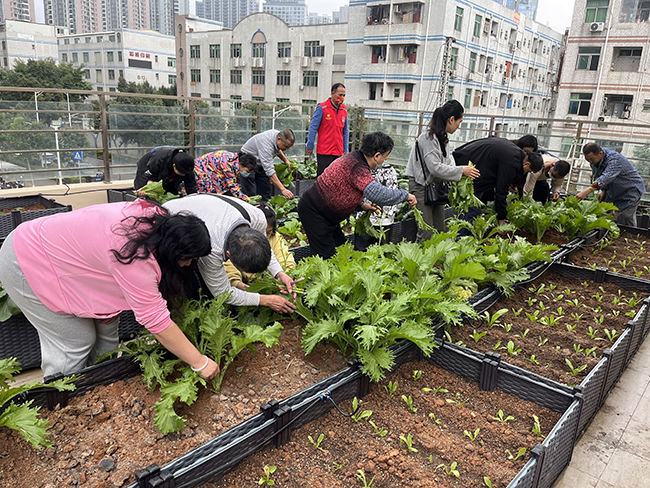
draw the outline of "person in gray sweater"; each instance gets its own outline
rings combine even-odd
[[[441,107],[435,110],[429,123],[427,130],[418,137],[418,143],[421,160],[416,159],[416,145],[411,151],[405,171],[409,181],[409,190],[417,199],[417,208],[422,212],[425,222],[442,232],[445,228],[444,215],[444,205],[428,205],[424,204],[425,182],[459,181],[463,175],[474,179],[481,175],[479,170],[468,166],[457,166],[449,150],[448,134],[453,134],[458,128],[462,122],[464,110],[461,104],[455,100],[450,100]],[[418,240],[428,240],[433,232],[418,229]],[[425,169],[427,174],[423,175],[423,169],[420,160],[424,162]]]

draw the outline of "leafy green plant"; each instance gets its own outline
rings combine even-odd
[[[283,195],[275,195],[268,201],[268,205],[275,211],[277,219],[289,219],[298,218],[297,209],[299,199],[295,198],[291,200],[286,199]]]
[[[388,430],[382,427],[378,427],[372,420],[369,420],[370,425],[372,426],[374,430],[373,435],[378,435],[379,437],[383,437],[387,435],[388,434]]]
[[[486,476],[484,476],[483,479],[483,481],[486,487],[489,488],[493,488],[493,485],[490,479]]]
[[[187,301],[174,313],[176,322],[185,335],[197,348],[200,352],[220,364],[220,372],[211,382],[212,390],[219,392],[222,380],[229,366],[244,348],[253,348],[253,343],[260,342],[270,348],[277,343],[283,327],[277,322],[265,327],[255,324],[246,325],[244,319],[236,320],[227,314],[225,302],[230,295],[226,293],[206,302]],[[140,363],[143,369],[143,379],[151,390],[159,386],[162,399],[156,403],[154,423],[163,434],[181,430],[185,425],[185,420],[175,412],[174,405],[177,399],[190,406],[197,400],[199,385],[207,386],[207,382],[197,372],[193,372],[189,365],[177,359],[170,359],[166,354],[166,349],[147,332],[136,340],[123,345],[120,350],[130,355]],[[181,375],[174,374],[177,370]]]
[[[387,392],[392,399],[393,397],[397,387],[397,381],[394,382],[389,380],[388,385],[385,385],[384,388]]]
[[[569,368],[572,370],[568,373],[574,376],[578,376],[581,372],[585,370],[587,366],[586,364],[578,367],[574,367],[571,362],[567,357],[564,362],[569,366]]]
[[[530,359],[528,360],[533,364],[539,365],[539,361],[537,361],[535,355],[531,355]]]
[[[509,449],[505,451],[507,455],[508,459],[517,461],[516,460],[525,455],[527,450],[524,446],[518,450],[517,455],[513,455]]]
[[[531,306],[539,300],[537,299],[532,297],[528,297],[525,301],[528,306]]]
[[[564,318],[562,317],[557,317],[552,314],[550,314],[550,315],[542,317],[539,322],[546,326],[553,327],[559,324],[560,319]]]
[[[146,197],[157,202],[161,205],[169,201],[180,197],[179,196],[168,192],[163,188],[163,180],[155,182],[149,183],[140,189],[139,191],[146,193]]]
[[[611,329],[611,331],[608,329],[604,329],[604,332],[607,337],[609,341],[613,343],[619,335],[615,329]]]
[[[474,330],[472,335],[471,333],[470,337],[476,342],[474,343],[478,343],[480,339],[486,335],[488,333],[485,331],[480,333],[475,330]]]
[[[524,338],[527,336],[530,331],[531,330],[527,328],[520,334],[515,334],[515,337]]]
[[[510,416],[504,417],[504,412],[501,410],[499,410],[496,416],[491,418],[503,424],[507,423],[509,421],[514,420],[514,416]]]
[[[449,193],[449,203],[454,209],[458,215],[466,214],[470,207],[483,207],[484,205],[482,201],[475,196],[474,189],[473,180],[467,176],[462,176],[459,182],[451,182]],[[473,166],[470,160],[469,165]]]
[[[507,346],[505,346],[505,347],[510,357],[517,355],[520,351],[521,353],[522,349],[516,346],[513,341],[508,341]]]
[[[45,384],[34,381],[17,386],[13,386],[13,378],[20,370],[18,361],[14,358],[0,359],[0,426],[5,426],[18,432],[35,448],[40,449],[44,446],[51,447],[52,443],[46,438],[48,426],[48,419],[37,418],[40,407],[32,407],[33,399],[18,405],[13,399],[25,392],[44,387],[53,388],[59,391],[74,391],[76,387],[73,382],[80,378],[80,376],[73,376]]]
[[[582,353],[584,350],[584,349],[581,345],[577,344],[574,344],[573,347],[575,353],[578,354]]]
[[[573,318],[577,321],[581,320],[584,314],[572,313],[571,314],[572,318]]]
[[[413,370],[412,374],[413,378],[415,381],[419,380],[422,375],[422,370]]]
[[[523,309],[521,308],[520,308],[516,310],[513,307],[512,311],[515,317],[517,317],[522,313]]]
[[[306,234],[302,230],[302,223],[297,219],[293,218],[286,221],[282,226],[278,227],[278,232],[283,235],[288,237],[290,239],[296,239],[299,241],[299,245],[303,246],[307,244],[306,238]]]
[[[543,438],[545,437],[542,432],[540,424],[539,419],[536,415],[533,415],[534,423],[533,427],[531,432],[536,435]]]
[[[368,420],[372,414],[372,410],[363,410],[363,412],[360,408],[360,401],[355,396],[352,403],[353,413],[351,417],[354,422],[358,423],[363,420]]]
[[[15,304],[8,295],[0,283],[0,322],[3,322],[7,320],[15,314],[20,313],[20,309]]]
[[[429,413],[428,415],[432,420],[434,423],[439,425],[441,424],[441,420],[437,418],[436,417],[434,413]]]
[[[592,356],[596,357],[595,351],[597,350],[597,347],[592,347],[594,348],[585,348],[585,350],[584,352],[587,357],[591,355],[594,355]]]
[[[272,465],[272,466],[265,465],[263,468],[264,475],[260,479],[258,482],[258,485],[266,484],[267,486],[271,486],[275,485],[275,481],[271,477],[273,473],[277,470],[277,466]]]
[[[500,349],[502,342],[503,341],[499,341],[491,348],[495,351],[499,349]]]
[[[471,431],[465,430],[464,431],[464,436],[468,437],[472,442],[476,440],[477,437],[480,432],[480,428],[478,428],[472,433]]]
[[[513,324],[511,323],[505,323],[501,325],[503,329],[507,332],[510,332],[512,328]]]
[[[438,393],[448,393],[448,389],[441,387],[436,387],[432,389],[432,391],[434,395]]]
[[[438,465],[435,469],[437,470],[442,467],[443,468],[445,473],[449,476],[454,476],[458,478],[460,478],[460,474],[457,468],[457,462],[453,461],[449,467],[446,466],[448,465],[442,464]]]
[[[540,346],[540,347],[544,345],[548,342],[548,338],[542,338],[540,335],[538,346]]]
[[[589,326],[586,334],[591,338],[595,340],[596,340],[596,334],[598,333],[598,329],[595,329],[591,326]]]
[[[458,391],[453,399],[446,398],[446,402],[452,404],[458,404],[456,405],[462,406],[467,403],[470,400],[468,399],[461,401],[460,397],[461,397],[460,391],[459,393]]]
[[[581,305],[580,301],[576,298],[570,300],[566,300],[567,303],[572,305],[578,307]]]
[[[418,408],[414,406],[413,400],[411,396],[405,397],[407,396],[403,395],[401,397],[402,399],[406,404],[411,412],[416,413]]]
[[[320,449],[320,445],[322,442],[324,438],[324,434],[321,433],[317,439],[318,440],[314,440],[312,436],[308,434],[308,439],[312,445],[313,445],[315,450],[316,450]]]
[[[601,316],[594,317],[594,320],[597,325],[602,325],[604,321],[604,316],[601,315]]]
[[[360,469],[358,469],[356,475],[356,476],[363,484],[363,488],[370,488],[375,479],[376,475],[372,477],[372,478],[369,482],[367,479],[364,471]]]
[[[414,452],[418,452],[418,448],[417,450],[413,445],[413,439],[411,434],[407,434],[406,437],[404,434],[400,434],[399,438],[401,447],[402,442],[405,444],[409,453]]]
[[[493,327],[500,324],[499,320],[504,314],[508,312],[508,308],[504,308],[495,312],[491,315],[487,311],[483,313],[482,317],[487,321],[489,327]]]
[[[577,324],[572,324],[574,325],[568,324],[567,323],[566,327],[569,332],[573,331],[577,326]]]
[[[536,323],[539,319],[540,310],[535,310],[532,314],[527,312],[526,311],[526,316],[528,320],[534,323]]]

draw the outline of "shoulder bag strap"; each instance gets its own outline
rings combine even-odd
[[[426,170],[420,150],[419,145],[418,139],[417,138],[415,144],[416,156],[416,160],[419,160],[420,163],[422,168],[425,184],[426,186],[428,178]]]
[[[251,219],[249,214],[245,208],[237,202],[220,194],[208,193],[208,195],[214,196],[236,208],[246,221],[247,220],[251,224]]]

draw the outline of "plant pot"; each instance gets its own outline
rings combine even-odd
[[[18,197],[0,198],[0,210],[13,210],[9,213],[0,214],[0,244],[20,224],[38,218],[63,212],[68,212],[72,210],[72,206],[60,204],[53,199],[46,198],[40,195]],[[24,207],[32,207],[33,206],[42,205],[45,209],[29,210],[17,210]]]

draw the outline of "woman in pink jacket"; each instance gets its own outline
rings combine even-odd
[[[161,344],[209,380],[219,372],[218,365],[198,351],[171,319],[167,304],[184,293],[190,265],[193,259],[208,255],[211,250],[209,235],[204,223],[195,216],[182,214],[172,216],[164,209],[141,200],[133,202],[96,205],[23,223],[8,236],[0,251],[0,281],[11,298],[38,331],[42,355],[42,369],[45,376],[74,373],[93,363],[95,358],[118,347],[118,317],[121,310],[133,310],[137,320],[147,328]]]

